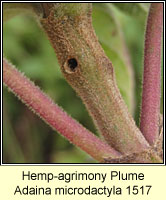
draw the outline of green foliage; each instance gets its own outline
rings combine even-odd
[[[32,80],[57,103],[68,113],[93,132],[96,132],[91,119],[88,114],[84,106],[71,87],[67,84],[62,75],[54,52],[50,44],[45,35],[33,18],[26,16],[17,16],[4,24],[3,37],[3,52],[6,57]],[[107,55],[111,59],[115,69],[118,86],[123,97],[131,112],[135,103],[136,107],[135,116],[138,124],[140,99],[141,93],[142,64],[144,31],[146,14],[140,18],[132,14],[132,17],[124,15],[121,7],[107,3],[98,5],[94,4],[93,9],[93,23],[97,36]],[[49,127],[29,110],[18,100],[4,88],[3,92],[4,96],[4,110],[3,114],[4,120],[3,144],[4,150],[3,161],[9,163],[17,163],[21,162],[30,163],[36,162],[41,163],[54,162],[58,163],[71,162],[94,162],[82,152],[78,151],[67,141]],[[133,76],[131,72],[132,68],[129,61],[131,55],[131,61],[135,75]],[[144,12],[138,9],[136,14]],[[133,93],[133,85],[135,85],[135,93]],[[129,55],[126,49],[128,47]]]
[[[115,6],[123,12],[126,13],[126,14],[137,18],[144,19],[145,16],[147,15],[149,7],[150,7],[150,3],[113,3],[114,5]]]
[[[9,20],[10,18],[14,18],[13,17],[18,15],[19,14],[32,14],[33,12],[32,13],[33,8],[31,3],[3,3],[3,21]]]

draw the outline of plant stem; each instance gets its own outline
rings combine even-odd
[[[141,112],[140,127],[141,131],[145,137],[148,142],[152,145],[157,139],[159,134],[159,127],[160,105],[160,92],[161,70],[161,45],[162,41],[163,21],[163,3],[152,3],[150,9],[149,16],[148,16],[146,32],[145,39],[144,62],[144,71],[143,82],[142,105]]]
[[[82,4],[78,3],[73,5],[66,3],[54,3],[47,5],[47,3],[42,4],[45,15],[40,20],[42,26],[48,36],[51,43],[56,53],[63,73],[66,79],[69,83],[77,92],[80,97],[81,97],[94,121],[95,124],[101,134],[107,142],[109,144],[118,151],[124,154],[129,154],[134,152],[138,152],[149,147],[149,145],[137,127],[126,106],[121,96],[116,83],[114,69],[111,62],[106,56],[98,41],[93,29],[92,24],[91,13],[92,11],[91,4],[87,3]],[[71,60],[75,64],[71,65]]]
[[[86,152],[90,155],[95,159],[102,162],[104,158],[109,157],[115,158],[120,156],[120,154],[98,138],[92,133],[86,129],[81,125],[69,116],[60,108],[52,102],[52,100],[48,97],[37,87],[28,79],[9,63],[3,58],[3,81],[14,94],[30,108],[48,124],[54,129],[55,129],[71,142],[81,149]]]

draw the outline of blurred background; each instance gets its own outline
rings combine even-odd
[[[111,60],[115,68],[116,76],[119,89],[129,109],[135,120],[137,125],[139,125],[140,108],[142,77],[143,57],[144,35],[146,25],[146,21],[149,7],[149,3],[93,3],[93,25],[100,43],[104,49],[106,54]],[[4,56],[9,60],[22,72],[33,81],[60,106],[70,115],[95,134],[98,134],[88,113],[82,102],[75,92],[68,84],[63,77],[54,52],[45,34],[41,29],[38,23],[30,16],[23,15],[15,17],[4,23],[3,28],[3,48]],[[71,144],[64,138],[52,129],[33,113],[5,87],[3,89],[3,163],[95,163],[94,160],[79,149]],[[163,96],[161,96],[161,114],[163,111]],[[161,84],[162,90],[163,92],[163,85]]]

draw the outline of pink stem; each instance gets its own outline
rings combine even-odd
[[[163,3],[152,3],[150,9],[148,18],[145,38],[144,63],[144,71],[143,84],[142,105],[141,114],[140,127],[141,131],[149,143],[152,144],[155,142],[158,137],[159,131],[159,125],[160,103],[160,95],[161,67],[161,44],[162,40],[163,22]]]
[[[3,81],[5,85],[7,85],[10,90],[15,94],[29,107],[48,124],[54,129],[55,129],[71,142],[93,157],[95,159],[102,162],[104,158],[110,157],[115,158],[120,156],[120,153],[111,148],[111,147],[102,141],[92,133],[86,129],[81,125],[69,116],[60,108],[48,97],[37,87],[28,79],[15,68],[4,59],[3,60]]]

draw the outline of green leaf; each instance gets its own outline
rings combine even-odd
[[[115,6],[120,10],[124,12],[125,14],[135,17],[141,18],[145,16],[146,15],[147,15],[149,9],[150,3],[111,3]]]

